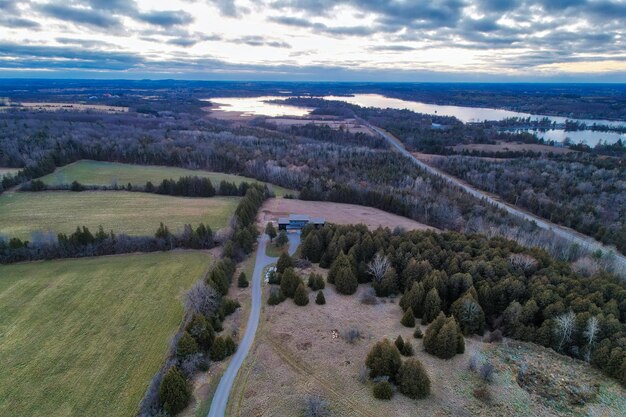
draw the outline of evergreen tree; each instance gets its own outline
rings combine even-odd
[[[327,278],[327,282],[331,284],[335,284],[335,280],[336,276],[340,270],[347,269],[352,269],[352,265],[350,261],[349,257],[342,252],[341,251],[332,264],[329,271]]]
[[[197,343],[191,335],[186,331],[182,335],[177,344],[176,355],[181,359],[198,352],[199,348]]]
[[[187,331],[194,339],[198,345],[199,349],[206,351],[210,349],[215,338],[215,333],[213,328],[204,315],[200,314],[194,314],[187,327]]]
[[[484,331],[485,321],[485,315],[480,305],[471,294],[469,291],[464,296],[458,299],[453,303],[450,311],[457,320],[464,335],[478,334],[482,335]]]
[[[245,273],[242,271],[239,276],[238,279],[238,287],[241,288],[245,288],[249,286],[249,283]]]
[[[422,283],[414,282],[410,289],[405,292],[400,301],[400,307],[406,311],[409,307],[412,308],[415,317],[423,317],[424,299],[425,295],[424,290]]]
[[[397,373],[400,367],[402,361],[398,350],[395,345],[385,338],[385,339],[376,343],[369,352],[366,359],[366,365],[370,370],[370,377],[374,378],[387,376],[391,379],[395,379]]]
[[[384,297],[398,293],[398,279],[396,271],[393,267],[389,267],[380,282],[374,281],[372,285],[376,292],[377,296]]]
[[[312,231],[307,235],[302,244],[301,249],[301,253],[303,258],[308,260],[313,263],[319,263],[321,258],[322,252],[322,246],[316,231]]]
[[[288,236],[286,232],[287,231],[281,230],[278,234],[278,235],[275,242],[276,247],[280,247],[278,248],[285,246],[288,242]]]
[[[285,298],[279,288],[273,288],[270,290],[270,294],[268,300],[268,305],[277,305],[281,303]]]
[[[285,270],[281,276],[280,288],[282,293],[285,297],[293,298],[298,287],[302,282],[300,278],[296,274],[293,268],[290,267]]]
[[[210,352],[210,356],[212,360],[216,361],[220,361],[224,359],[228,356],[228,348],[226,342],[224,338],[220,336],[217,336],[214,341]]]
[[[413,356],[414,354],[414,350],[412,345],[409,340],[405,341],[404,342],[403,347],[401,351],[399,352],[404,356]]]
[[[303,283],[301,282],[295,291],[294,296],[294,303],[299,306],[304,306],[308,304],[309,302],[308,294],[306,289]]]
[[[267,234],[271,241],[276,237],[277,233],[275,228],[272,222],[268,222],[265,229],[265,234]]]
[[[175,415],[184,409],[188,404],[191,398],[191,390],[181,371],[177,367],[173,366],[164,375],[159,388],[159,398],[164,409],[171,415]]]
[[[321,291],[318,291],[315,302],[319,305],[323,305],[326,304],[324,293],[320,290]]]
[[[446,321],[445,315],[441,312],[437,317],[427,328],[424,335],[423,342],[425,350],[430,353],[434,354],[436,346],[436,338],[441,328],[442,328]]]
[[[280,256],[277,262],[276,267],[276,271],[280,274],[281,274],[288,268],[293,267],[293,261],[292,259],[287,253],[283,252]]]
[[[413,335],[414,338],[419,339],[423,338],[423,334],[420,328],[418,327],[417,327],[414,332]]]
[[[225,356],[227,357],[235,353],[237,348],[237,344],[234,341],[230,335],[224,338],[224,346]]]
[[[393,396],[393,388],[391,384],[385,380],[381,380],[383,381],[376,382],[373,387],[373,394],[375,398],[383,400],[390,400]]]
[[[409,307],[404,314],[401,320],[401,324],[406,327],[414,327],[416,323],[412,308],[410,307]]]
[[[424,338],[424,347],[427,352],[443,359],[448,359],[457,354],[464,352],[464,339],[460,327],[453,316],[446,318],[441,312],[427,329]]]
[[[436,288],[432,288],[427,294],[425,298],[424,305],[424,309],[422,319],[422,324],[427,324],[434,320],[441,311],[441,300],[439,296],[438,292]]]
[[[425,369],[420,361],[416,359],[407,359],[401,366],[398,373],[398,388],[401,393],[413,399],[419,399],[427,397],[430,393],[430,379]]]
[[[325,288],[325,282],[323,278],[320,274],[317,274],[312,272],[309,276],[308,283],[308,287],[312,289],[310,290],[317,291]]]
[[[353,272],[351,267],[344,267],[338,270],[335,279],[335,286],[337,291],[341,294],[350,295],[355,293],[358,287],[358,282],[356,277]]]
[[[398,350],[398,351],[402,352],[402,351],[404,347],[404,341],[400,334],[399,334],[394,343]]]

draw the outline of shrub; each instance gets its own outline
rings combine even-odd
[[[268,283],[272,285],[279,285],[280,283],[280,277],[276,270],[271,270],[269,273],[268,279]]]
[[[360,338],[360,331],[357,327],[352,327],[342,332],[343,339],[344,338],[348,343],[353,344]]]
[[[370,371],[370,369],[364,364],[362,364],[359,369],[359,372],[357,376],[358,381],[364,384],[365,383],[367,382]]]
[[[204,315],[198,314],[194,314],[186,329],[196,342],[201,350],[207,351],[211,346],[215,338],[215,333],[213,328]]]
[[[235,312],[241,306],[239,302],[239,301],[227,298],[223,298],[222,303],[221,309],[220,309],[223,316],[224,317],[225,317]]]
[[[198,352],[199,348],[197,343],[191,335],[185,330],[182,335],[178,341],[177,345],[176,350],[177,357],[181,359],[194,354]]]
[[[330,410],[329,405],[327,401],[317,396],[312,396],[307,399],[304,412],[304,417],[330,417]]]
[[[414,330],[413,337],[417,339],[421,339],[423,336],[423,334],[420,328],[418,327]]]
[[[493,330],[495,331],[490,332],[486,340],[490,343],[496,343],[501,342],[503,337],[502,333],[500,329]]]
[[[318,291],[315,302],[319,305],[323,305],[326,304],[324,293],[320,290],[321,291]]]
[[[368,287],[363,293],[361,297],[361,302],[362,304],[371,305],[376,305],[378,302],[375,291],[372,287]]]
[[[268,305],[277,305],[281,303],[285,298],[280,289],[273,286],[270,290],[270,294],[268,300]]]
[[[296,305],[300,306],[304,306],[308,304],[309,300],[307,291],[304,286],[303,283],[300,283],[297,288],[294,295],[294,301]]]
[[[402,362],[399,351],[388,339],[384,339],[384,340],[377,342],[371,349],[366,358],[366,365],[370,370],[370,377],[373,378],[385,376],[394,379],[399,369]]]
[[[405,341],[403,347],[400,351],[403,356],[413,356],[414,354],[414,350],[412,344],[411,345],[410,341]]]
[[[177,367],[173,366],[167,371],[162,380],[159,389],[159,398],[164,409],[171,415],[175,415],[184,409],[188,404],[191,398],[191,391],[189,385],[181,372]]]
[[[400,392],[409,397],[414,399],[425,398],[430,394],[430,380],[428,375],[421,362],[416,359],[407,359],[401,366],[398,372],[398,388]]]
[[[482,379],[487,382],[492,382],[494,377],[495,369],[493,365],[489,362],[484,362],[480,368],[479,373],[479,374]]]
[[[249,283],[245,273],[243,272],[241,272],[238,278],[238,287],[241,288],[245,288],[249,286]]]
[[[473,396],[483,402],[488,403],[491,401],[491,395],[488,389],[488,388],[483,386],[475,389],[473,391]]]
[[[325,282],[323,278],[320,274],[312,273],[309,276],[308,283],[308,287],[312,289],[310,290],[317,291],[325,288]]]
[[[400,334],[399,334],[394,343],[398,350],[401,352],[404,347],[404,341]]]
[[[227,357],[235,353],[237,349],[237,345],[234,341],[231,336],[226,336],[224,339],[225,350],[226,356]]]
[[[378,382],[374,384],[373,389],[373,394],[375,398],[383,400],[390,400],[393,396],[393,387],[388,381],[384,380]]]
[[[413,311],[411,307],[409,307],[404,314],[401,320],[401,324],[406,327],[414,327],[415,325],[415,318],[413,314]]]
[[[214,341],[213,345],[210,352],[211,359],[215,361],[220,361],[227,357],[225,339],[218,335]]]

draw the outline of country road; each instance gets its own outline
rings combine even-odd
[[[211,404],[208,417],[224,417],[226,410],[230,393],[238,372],[250,349],[254,340],[259,321],[262,302],[262,289],[263,279],[262,274],[264,269],[269,265],[276,262],[277,258],[270,257],[266,255],[266,246],[269,240],[267,235],[263,234],[259,237],[256,259],[251,284],[251,309],[243,338],[240,340],[239,345],[219,383]],[[300,243],[300,233],[289,233],[289,245],[288,252],[292,256]]]
[[[513,215],[535,223],[540,228],[551,231],[556,235],[563,238],[572,243],[575,243],[590,251],[600,250],[604,253],[612,253],[622,272],[626,270],[626,257],[622,255],[614,249],[606,246],[590,237],[563,226],[558,225],[502,201],[478,189],[473,187],[457,178],[441,171],[421,161],[407,150],[399,140],[388,132],[371,124],[363,119],[356,117],[360,122],[374,131],[387,141],[398,151],[405,156],[410,159],[419,167],[429,173],[441,178],[454,185],[462,189],[476,198],[482,199],[504,210]]]

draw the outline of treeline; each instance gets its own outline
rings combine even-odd
[[[626,284],[615,277],[602,272],[586,277],[578,276],[567,263],[556,261],[541,249],[525,249],[511,240],[453,233],[420,232],[394,233],[387,229],[379,229],[371,233],[365,226],[327,226],[317,230],[308,226],[303,232],[301,256],[330,270],[329,279],[343,293],[353,293],[355,283],[370,283],[380,296],[403,294],[400,306],[422,320],[423,324],[429,323],[441,313],[454,316],[465,335],[480,334],[487,330],[517,339],[536,343],[591,363],[626,386]]]
[[[98,190],[103,191],[129,191],[151,193],[174,196],[197,197],[230,196],[244,196],[249,188],[251,184],[247,182],[242,182],[238,185],[235,183],[222,180],[217,189],[213,185],[210,179],[205,177],[191,176],[180,177],[178,180],[170,179],[165,179],[159,184],[155,186],[152,182],[148,181],[145,185],[134,185],[130,182],[125,185],[84,185],[77,181],[73,181],[71,184],[49,185],[40,180],[36,179],[25,183],[20,186],[20,191],[30,191],[67,190],[77,192]]]
[[[162,222],[154,236],[128,236],[124,234],[116,234],[112,231],[106,233],[101,225],[96,233],[92,233],[86,226],[78,227],[74,233],[68,235],[63,233],[56,235],[35,234],[36,238],[32,242],[15,238],[5,239],[0,236],[0,264],[4,264],[27,261],[110,255],[137,252],[150,252],[170,250],[178,248],[197,249],[209,249],[215,246],[214,234],[210,227],[200,223],[195,229],[190,225],[185,225],[182,231],[177,234],[171,232]]]
[[[472,158],[458,157],[438,158],[433,161],[434,165],[451,174],[460,178],[481,189],[497,194],[510,203],[517,205],[553,222],[569,227],[609,245],[613,245],[622,253],[626,255],[626,173],[623,160],[614,159],[610,161],[597,157],[572,155],[553,159],[525,159],[501,161],[488,161]],[[594,160],[603,167],[598,167]]]

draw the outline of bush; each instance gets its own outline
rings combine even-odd
[[[401,366],[402,361],[398,349],[387,339],[384,340],[377,342],[371,349],[366,358],[366,365],[370,370],[370,377],[373,378],[386,376],[393,380]]]
[[[281,302],[285,300],[285,298],[280,289],[273,286],[270,290],[270,294],[268,300],[268,305],[277,305],[281,303]]]
[[[480,368],[479,373],[479,374],[482,379],[487,382],[492,382],[494,377],[495,369],[493,365],[489,362],[484,362]]]
[[[406,327],[414,327],[415,325],[415,319],[412,308],[410,307],[409,307],[404,314],[401,320],[401,324]]]
[[[325,288],[325,282],[323,278],[320,274],[312,273],[309,276],[308,283],[308,287],[312,289],[310,290],[317,291]]]
[[[280,277],[276,270],[271,270],[269,273],[268,279],[268,283],[272,285],[279,285],[280,283]]]
[[[241,272],[238,278],[238,287],[241,288],[245,288],[249,286],[249,283],[245,273],[243,272]]]
[[[297,288],[294,295],[294,303],[299,306],[306,306],[309,302],[308,294],[306,289],[305,288],[303,283],[300,283]]]
[[[324,293],[320,290],[321,291],[318,291],[315,302],[319,305],[323,305],[326,304]]]
[[[224,317],[228,316],[236,311],[241,306],[239,302],[239,301],[227,298],[223,298],[221,307],[220,309],[223,316]]]
[[[380,381],[375,383],[373,387],[373,394],[375,398],[383,400],[390,400],[393,396],[393,388],[391,384],[387,381]]]
[[[478,399],[483,402],[488,403],[491,401],[491,395],[487,387],[481,387],[474,389],[473,392],[474,397]]]
[[[420,328],[418,327],[414,330],[413,337],[417,339],[421,339],[423,336],[423,334]]]
[[[173,366],[167,371],[162,380],[159,389],[159,398],[164,409],[171,415],[175,415],[184,409],[188,404],[191,398],[191,391],[189,385],[181,372],[177,367]]]
[[[226,357],[227,357],[235,353],[237,349],[237,345],[234,341],[231,336],[226,336],[224,339]]]
[[[404,348],[400,350],[400,352],[403,356],[407,356],[407,357],[415,355],[414,354],[414,350],[412,345],[409,341],[405,341],[403,347]]]
[[[220,361],[227,357],[226,352],[226,345],[224,339],[219,335],[214,341],[213,345],[210,352],[211,359],[215,361]]]
[[[454,317],[450,317],[446,318],[441,312],[434,321],[428,327],[424,336],[424,346],[426,351],[442,359],[448,359],[454,356],[455,354],[464,352],[464,339],[459,326]]]
[[[327,401],[317,396],[312,396],[307,399],[304,412],[304,417],[330,417],[330,409]]]
[[[378,302],[375,291],[372,287],[368,287],[363,293],[361,297],[361,302],[362,304],[371,305],[376,305]]]
[[[402,352],[402,350],[404,347],[404,341],[400,334],[399,334],[394,343],[398,350],[398,351]]]
[[[486,340],[490,343],[498,343],[502,341],[503,337],[501,329],[497,329],[491,332],[490,332]]]
[[[194,354],[198,352],[199,348],[197,343],[191,335],[185,330],[182,335],[178,341],[177,345],[176,350],[177,357],[181,359]]]
[[[209,350],[215,338],[215,331],[204,315],[200,314],[194,314],[186,329],[196,342],[201,350],[205,351]]]
[[[360,331],[359,329],[355,327],[351,327],[351,328],[341,333],[343,337],[348,343],[353,344],[360,338]]]
[[[400,392],[409,397],[414,399],[425,398],[430,394],[430,380],[426,371],[420,361],[416,359],[407,359],[401,366],[398,372],[398,388]]]

